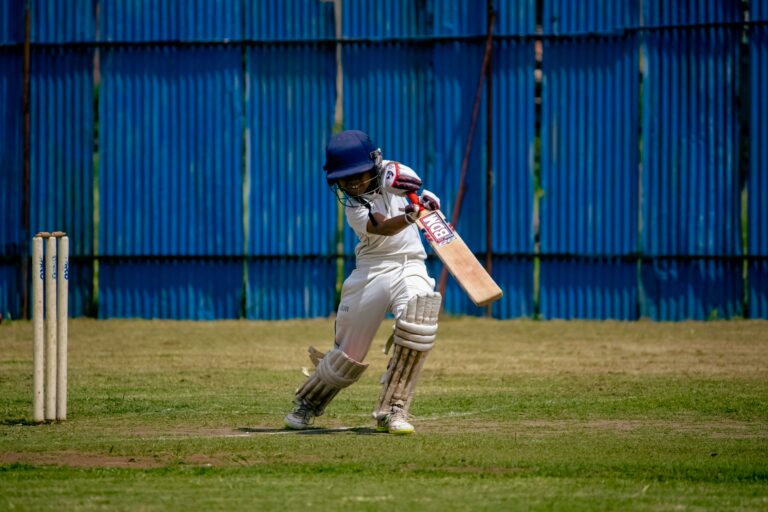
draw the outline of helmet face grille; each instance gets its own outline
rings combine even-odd
[[[380,173],[377,171],[374,177],[366,182],[367,186],[363,188],[364,192],[356,195],[352,194],[339,185],[337,181],[329,183],[330,187],[336,198],[339,202],[346,207],[366,206],[373,201],[373,196],[380,192],[381,186]],[[376,184],[375,187],[371,187],[371,183],[375,180]]]

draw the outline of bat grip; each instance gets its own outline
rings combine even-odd
[[[415,192],[411,192],[406,195],[412,204],[419,206],[419,211],[423,210],[424,208],[420,203],[418,196]]]

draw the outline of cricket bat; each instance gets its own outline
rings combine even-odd
[[[488,273],[452,226],[448,223],[440,210],[429,211],[421,207],[417,223],[433,249],[450,273],[477,306],[485,306],[501,298],[504,293]],[[414,193],[409,193],[408,198],[414,204],[419,205],[418,196]]]

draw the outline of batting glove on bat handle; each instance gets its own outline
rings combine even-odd
[[[407,196],[412,205],[417,206],[419,213],[425,207],[421,204],[419,196],[414,192],[409,192]]]
[[[404,209],[405,220],[409,224],[413,224],[418,220],[421,209],[420,205],[416,204],[408,204]]]
[[[419,201],[422,206],[426,209],[432,211],[440,209],[440,201],[438,197],[433,193],[428,190],[424,189],[419,197]]]

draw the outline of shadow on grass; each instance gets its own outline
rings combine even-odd
[[[247,435],[270,434],[284,434],[307,435],[326,435],[352,433],[359,435],[373,435],[378,434],[375,429],[367,427],[353,427],[327,428],[311,427],[305,430],[293,430],[285,428],[257,428],[243,427],[235,430]]]
[[[38,426],[55,423],[54,421],[38,422],[23,418],[10,418],[6,419],[0,419],[0,426]]]

